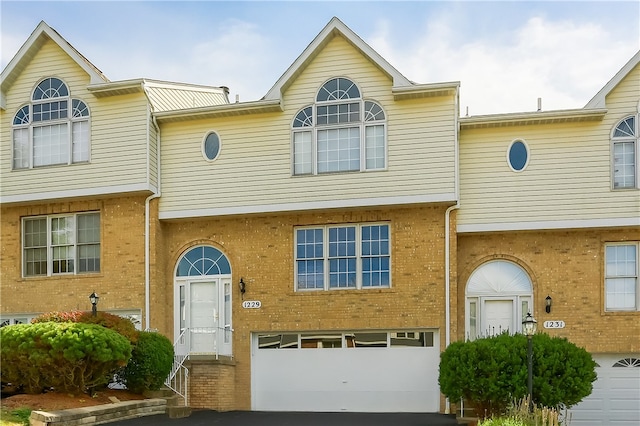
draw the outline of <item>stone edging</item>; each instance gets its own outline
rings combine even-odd
[[[42,426],[55,425],[53,426],[97,425],[122,420],[160,414],[165,414],[167,401],[161,398],[118,402],[114,403],[85,407],[47,412],[43,411],[32,411],[30,418],[30,426]]]

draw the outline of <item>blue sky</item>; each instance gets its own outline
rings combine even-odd
[[[82,1],[51,1],[41,2],[0,0],[1,64],[3,69],[40,21],[44,20],[84,55],[112,81],[141,78],[230,87],[232,97],[238,94],[242,102],[261,98],[332,17],[337,16],[408,78],[418,83],[461,81],[461,114],[469,108],[470,115],[536,110],[538,97],[542,98],[544,110],[580,108],[640,49],[640,2],[550,1],[464,1],[324,1],[320,2],[302,1],[198,1],[192,2],[154,1]]]

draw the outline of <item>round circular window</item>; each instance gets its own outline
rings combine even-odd
[[[529,158],[528,148],[524,141],[520,140],[516,140],[511,143],[509,148],[507,157],[510,168],[515,171],[521,171],[527,166]]]
[[[220,138],[216,132],[210,132],[205,138],[203,144],[203,154],[205,158],[210,161],[215,160],[218,156],[220,152]]]

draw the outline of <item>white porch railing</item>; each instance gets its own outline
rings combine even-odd
[[[174,362],[171,371],[165,380],[165,385],[177,394],[184,398],[185,406],[188,406],[188,387],[189,369],[183,365],[188,360],[191,355],[215,355],[216,361],[220,355],[227,356],[231,356],[231,346],[233,330],[228,327],[198,327],[194,328],[184,328],[174,343]]]

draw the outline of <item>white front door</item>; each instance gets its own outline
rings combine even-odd
[[[505,331],[509,331],[512,333],[516,330],[515,326],[514,307],[514,300],[484,300],[484,309],[482,309],[484,319],[483,323],[485,327],[483,331],[484,335],[489,336],[494,336],[500,334]]]
[[[218,326],[219,317],[217,291],[217,280],[209,282],[194,282],[190,284],[190,304],[189,309],[190,323],[188,328],[190,329],[190,353],[215,353],[217,348],[215,336]]]

